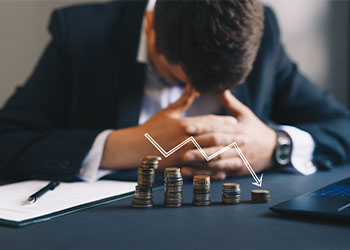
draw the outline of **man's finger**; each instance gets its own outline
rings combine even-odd
[[[181,174],[185,177],[190,177],[196,175],[207,175],[212,176],[212,175],[217,172],[212,170],[207,169],[203,169],[194,167],[187,166],[183,166],[181,169]]]
[[[185,91],[181,97],[175,102],[167,107],[164,111],[176,116],[178,116],[180,117],[182,113],[184,113],[192,104],[195,99],[195,98],[199,96],[199,93],[193,88],[192,88],[190,84],[187,84],[185,90]]]
[[[245,168],[241,167],[243,168],[235,169],[237,170],[228,171],[226,172],[227,176],[228,177],[241,176],[245,175],[249,175],[249,171]]]
[[[190,135],[197,135],[205,133],[211,133],[216,132],[229,133],[234,132],[235,127],[233,126],[237,124],[237,120],[235,117],[229,116],[204,116],[203,118],[195,117],[188,118],[188,120],[190,124],[185,128],[185,132]]]
[[[249,110],[246,105],[245,105],[241,102],[234,96],[231,94],[230,90],[225,90],[220,96],[221,101],[222,103],[229,113],[235,117],[238,117],[243,114]]]
[[[243,166],[243,161],[238,157],[233,157],[231,158],[223,159],[215,161],[214,160],[209,162],[207,165],[208,168],[210,168],[228,171],[236,171],[242,168]]]
[[[239,147],[243,147],[247,142],[247,136],[246,136],[242,134],[233,135],[221,133],[209,133],[200,135],[194,137],[198,144],[203,148],[207,147],[220,146],[227,146],[234,142],[236,142],[237,143]]]
[[[188,150],[184,155],[184,159],[182,160],[187,164],[204,163],[208,162],[207,161],[200,151],[196,150],[198,149]],[[230,158],[238,155],[238,154],[234,148],[229,148],[229,149],[213,158],[209,162],[214,160],[216,161],[221,159]],[[205,148],[203,150],[205,154],[209,157],[224,148],[225,147],[220,146],[219,147],[215,147]]]
[[[217,180],[225,180],[227,176],[226,173],[227,172],[221,171],[217,171],[213,176],[212,174],[212,179]]]
[[[224,180],[227,176],[225,172],[226,171],[214,171],[206,169],[202,169],[191,167],[185,166],[181,168],[181,170],[182,176],[187,177],[192,177],[195,175],[209,175],[212,179],[219,180]]]
[[[185,166],[181,168],[181,172],[182,176],[187,177],[193,176],[193,168]]]

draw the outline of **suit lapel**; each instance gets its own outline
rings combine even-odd
[[[114,39],[115,46],[111,54],[112,69],[114,77],[115,101],[116,128],[123,128],[137,125],[142,101],[145,66],[145,65],[136,61],[136,58],[140,36],[141,26],[146,4],[146,2],[131,2],[126,4],[119,20],[119,23],[116,28]]]
[[[137,125],[140,112],[141,103],[143,91],[144,71],[144,65],[139,63],[134,62],[130,62],[129,55],[122,53],[116,53],[116,57],[119,59],[115,63],[115,84],[116,98],[115,102],[116,108],[116,128],[123,128]]]

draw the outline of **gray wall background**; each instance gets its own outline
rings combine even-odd
[[[264,0],[263,2],[273,7],[278,17],[282,33],[282,39],[290,56],[297,62],[301,70],[318,86],[329,91],[343,104],[349,106],[349,87],[350,83],[349,70],[349,46],[350,42],[349,35],[349,22],[350,1],[346,0]],[[100,2],[104,0],[63,0],[59,1],[51,0],[0,0],[0,108],[13,92],[16,86],[23,84],[32,71],[39,57],[50,38],[47,32],[48,19],[53,9],[68,5],[89,2]]]

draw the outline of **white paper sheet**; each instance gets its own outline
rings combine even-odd
[[[26,204],[28,197],[42,188],[50,182],[44,181],[28,181],[1,186],[0,187],[0,219],[11,220],[17,222],[45,215],[65,209],[102,199],[130,192],[135,190],[136,182],[111,181],[107,180],[103,180],[92,183],[83,182],[67,183],[62,183],[52,191],[49,191],[41,197],[33,204]]]

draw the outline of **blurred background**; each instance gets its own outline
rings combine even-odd
[[[350,67],[349,63],[350,53],[350,22],[349,18],[350,6],[350,0],[262,0],[264,4],[271,6],[275,11],[279,21],[282,34],[282,40],[290,57],[298,64],[301,71],[317,85],[333,94],[338,101],[349,107],[350,103]],[[53,9],[69,5],[90,2],[103,2],[103,0],[0,0],[0,108],[13,92],[16,86],[23,84],[32,71],[39,57],[50,38],[47,32],[48,19]]]

